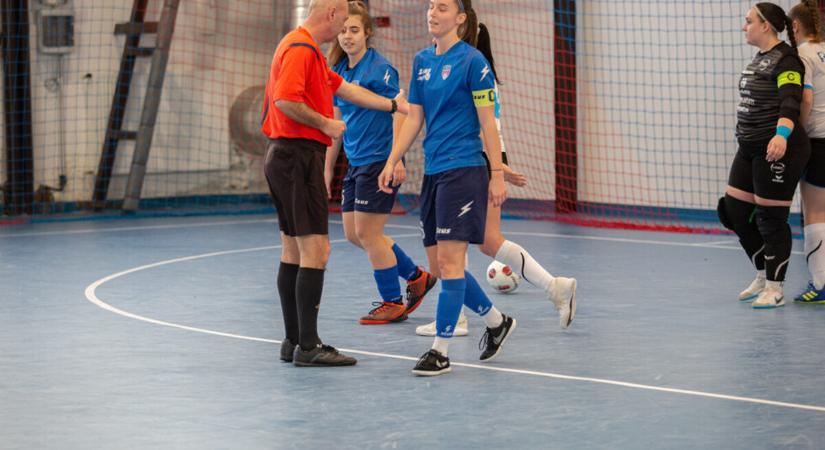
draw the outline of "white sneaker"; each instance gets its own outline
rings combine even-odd
[[[551,283],[548,294],[550,299],[554,304],[560,316],[560,324],[561,328],[566,329],[572,322],[575,316],[576,310],[576,296],[577,282],[575,278],[555,277]]]
[[[467,319],[465,315],[462,311],[453,334],[453,336],[468,336],[468,323]],[[415,331],[417,335],[426,336],[436,336],[436,322],[434,321],[429,324],[418,326]]]
[[[739,300],[744,302],[748,302],[752,301],[759,296],[764,289],[766,285],[766,278],[756,277],[748,287],[743,291],[739,295]]]
[[[785,303],[782,289],[774,287],[766,287],[751,304],[754,309],[770,309],[784,306]]]

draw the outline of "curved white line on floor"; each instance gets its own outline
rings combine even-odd
[[[277,344],[281,341],[216,331],[202,328],[188,326],[146,317],[117,308],[101,300],[96,294],[96,289],[109,281],[137,272],[176,263],[226,255],[278,249],[280,245],[268,246],[208,253],[172,259],[128,269],[99,279],[86,287],[85,294],[88,301],[101,308],[124,317],[163,326],[212,335],[243,340]],[[759,404],[787,408],[820,412],[825,412],[825,406],[808,405],[691,390],[664,387],[596,378],[575,376],[528,370],[466,363],[452,362],[454,366],[555,379],[585,382],[667,393]],[[416,357],[341,348],[344,352],[361,355],[409,361],[418,361]],[[393,238],[418,237],[420,233],[392,236]],[[346,239],[331,240],[330,244],[347,242]]]

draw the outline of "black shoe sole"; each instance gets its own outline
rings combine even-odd
[[[425,376],[423,377],[436,376],[451,372],[451,366],[437,371],[428,371],[412,369],[412,373],[417,376]]]
[[[294,361],[293,364],[297,367],[338,367],[351,366],[356,365],[357,361],[353,362],[329,363],[310,363],[306,362]]]

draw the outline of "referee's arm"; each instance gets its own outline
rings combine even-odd
[[[392,100],[372,92],[364,88],[345,81],[344,80],[335,92],[335,95],[347,101],[363,108],[388,112],[393,111],[393,105]],[[397,111],[406,114],[408,110],[407,104],[403,97],[403,90],[395,99],[397,102]]]
[[[339,138],[346,128],[343,121],[330,119],[315,111],[304,103],[285,100],[276,100],[274,105],[288,117],[293,120],[304,125],[317,129],[333,139]]]

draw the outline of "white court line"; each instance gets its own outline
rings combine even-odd
[[[825,406],[808,405],[699,391],[664,387],[597,378],[567,375],[545,372],[456,362],[451,365],[484,370],[563,380],[585,382],[667,393],[734,401],[819,412],[825,412]],[[158,325],[212,335],[244,340],[277,344],[281,341],[216,331],[158,320],[132,313],[115,307],[101,300],[96,294],[96,289],[111,280],[137,272],[180,262],[190,261],[218,256],[277,249],[280,245],[214,252],[172,259],[145,265],[119,272],[100,279],[87,286],[85,290],[86,299],[98,307],[125,317]],[[418,361],[416,357],[341,348],[346,352],[361,355],[409,361]],[[418,237],[420,233],[392,236],[393,238]],[[347,239],[337,239],[329,243],[345,243]]]
[[[194,227],[207,227],[228,225],[265,223],[269,222],[276,223],[277,219],[257,219],[253,220],[245,220],[181,224],[102,228],[59,231],[0,234],[0,238],[63,235],[87,234],[91,233],[133,231],[161,229],[170,229]],[[507,235],[527,236],[572,239],[630,243],[673,246],[712,248],[730,250],[740,250],[738,246],[730,247],[725,245],[736,241],[715,241],[695,243],[610,237],[606,236],[561,234],[557,233],[525,232],[507,231]],[[411,225],[391,224],[387,223],[385,227],[392,228],[420,230],[420,227]],[[329,223],[342,224],[340,220],[330,220]],[[803,255],[804,251],[793,251],[792,254]]]
[[[0,238],[41,236],[70,235],[111,232],[135,231],[165,229],[170,229],[194,227],[207,227],[229,225],[245,224],[264,223],[269,222],[276,223],[277,219],[257,219],[253,220],[248,220],[226,221],[163,225],[153,225],[122,227],[98,228],[91,228],[74,230],[54,231],[19,233],[12,233],[0,234]]]

